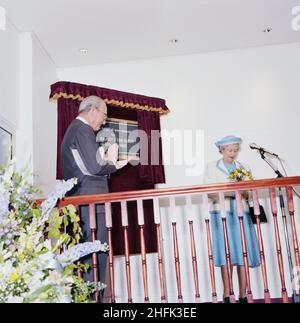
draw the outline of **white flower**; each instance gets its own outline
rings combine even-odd
[[[107,245],[99,242],[80,244],[72,248],[62,255],[57,255],[61,246],[69,239],[67,234],[60,235],[53,245],[50,239],[45,240],[44,235],[47,225],[47,221],[53,212],[58,200],[64,197],[66,193],[77,183],[77,179],[59,182],[53,192],[37,210],[32,209],[31,204],[34,200],[32,194],[35,190],[28,180],[29,172],[24,171],[21,175],[15,172],[15,166],[14,162],[9,165],[5,172],[0,174],[0,302],[20,303],[25,302],[50,302],[69,303],[73,301],[73,288],[78,284],[82,284],[71,270],[62,270],[67,265],[90,253],[107,250]]]
[[[55,270],[52,271],[51,270],[48,278],[48,279],[50,283],[57,285],[61,284],[62,280],[62,276],[61,273]]]
[[[51,241],[52,240],[48,239],[44,241],[44,246],[47,250],[51,250],[52,248]]]
[[[0,269],[1,277],[0,281],[5,281],[9,282],[11,276],[14,270],[14,268],[12,262],[8,260],[9,261],[3,262],[5,263],[0,263]]]
[[[60,270],[61,267],[59,262],[55,259],[55,255],[51,252],[48,252],[39,256],[39,263],[40,267],[42,270],[49,269],[55,269]]]
[[[68,284],[73,284],[74,282],[74,278],[70,276],[66,277],[65,278],[65,282]]]
[[[64,267],[89,254],[101,251],[105,253],[108,249],[107,244],[103,244],[98,240],[94,242],[87,242],[79,244],[66,251],[62,254],[57,256],[56,258],[61,264]]]
[[[24,293],[24,297],[27,297],[35,291],[42,287],[43,285],[44,275],[45,277],[44,273],[37,271],[35,271],[33,276],[32,277],[27,279],[27,283],[30,289],[30,291],[25,294]]]
[[[10,194],[7,190],[6,192],[3,187],[1,188],[2,185],[0,183],[0,223],[3,221],[4,217],[8,215],[9,211]]]
[[[72,178],[74,179],[70,179],[67,181],[59,181],[57,184],[55,189],[49,196],[41,205],[42,209],[43,218],[42,219],[43,222],[47,221],[51,213],[51,210],[56,206],[57,200],[63,198],[67,192],[71,190],[77,183],[77,178]]]

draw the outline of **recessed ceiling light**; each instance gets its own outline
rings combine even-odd
[[[171,39],[170,38],[170,43],[173,43],[174,44],[179,42],[179,39],[175,38]]]
[[[87,48],[83,48],[78,51],[83,55],[87,55],[88,53],[88,49]]]
[[[268,27],[264,29],[261,31],[264,33],[269,33],[273,30],[272,29],[271,27]]]

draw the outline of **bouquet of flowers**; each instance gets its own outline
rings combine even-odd
[[[79,225],[79,219],[74,206],[70,205],[61,211],[56,208],[57,201],[63,197],[76,183],[76,179],[59,182],[53,193],[39,206],[35,201],[34,196],[37,192],[28,179],[30,174],[26,171],[22,176],[15,171],[14,161],[6,169],[0,169],[0,303],[11,302],[27,303],[36,302],[62,303],[79,302],[92,302],[92,293],[105,287],[102,283],[97,284],[86,282],[75,274],[77,269],[82,271],[87,269],[85,265],[78,266],[74,264],[79,258],[94,252],[107,252],[108,246],[99,241],[80,244],[81,231]],[[72,234],[67,234],[63,228],[72,228]]]
[[[245,169],[246,168],[239,167],[241,168],[238,168],[229,174],[229,179],[233,181],[238,181],[253,180],[253,177],[250,171]]]

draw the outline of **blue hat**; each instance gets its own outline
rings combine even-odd
[[[234,136],[227,136],[223,138],[215,143],[215,144],[219,149],[222,146],[232,144],[238,144],[236,143],[240,144],[242,141],[242,139],[238,137]]]

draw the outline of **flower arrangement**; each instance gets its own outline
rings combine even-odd
[[[245,169],[246,168],[239,167],[241,168],[238,168],[232,172],[230,173],[229,178],[230,180],[235,181],[253,180],[253,177],[250,171]]]
[[[78,270],[82,271],[87,270],[87,265],[78,266],[74,264],[79,258],[94,252],[107,252],[108,246],[99,241],[80,244],[81,232],[79,225],[79,219],[74,206],[70,205],[60,211],[56,207],[57,201],[63,197],[76,183],[76,179],[59,182],[54,191],[41,205],[37,204],[34,198],[38,190],[33,187],[28,179],[30,174],[26,171],[22,176],[15,171],[15,163],[13,162],[5,169],[0,168],[0,303],[12,302],[17,303],[45,302],[49,303],[92,302],[92,295],[95,290],[100,290],[106,286],[101,283],[86,282],[75,274]],[[67,227],[71,234],[67,233],[62,229]]]

